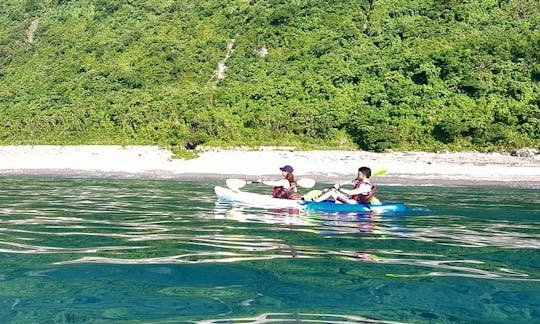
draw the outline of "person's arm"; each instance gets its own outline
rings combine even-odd
[[[356,181],[354,178],[353,180],[342,182],[335,185],[334,184],[334,188],[338,189],[336,187],[340,188],[344,185],[353,185],[357,182]]]
[[[282,187],[286,189],[290,188],[289,180],[283,179],[282,180],[272,181],[265,180],[261,181],[262,184],[275,187]]]
[[[362,183],[358,188],[349,190],[340,188],[339,190],[344,193],[351,196],[354,195],[363,195],[368,194],[371,190],[371,185],[368,183]]]

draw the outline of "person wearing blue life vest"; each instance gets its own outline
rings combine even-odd
[[[372,173],[370,168],[365,166],[358,169],[357,178],[349,183],[354,184],[352,189],[341,188],[341,184],[335,184],[334,187],[326,190],[318,197],[313,200],[316,202],[321,202],[327,200],[332,200],[336,202],[351,204],[382,204],[374,195],[376,191],[376,185],[370,182],[371,173]]]
[[[275,181],[261,180],[257,181],[263,184],[274,187],[271,195],[274,198],[290,199],[294,199],[298,200],[302,198],[300,194],[297,192],[297,188],[296,181],[293,174],[294,169],[291,165],[286,165],[280,168],[282,173],[283,179]]]

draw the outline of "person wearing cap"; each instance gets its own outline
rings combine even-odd
[[[353,184],[353,188],[349,190],[342,188],[340,184],[335,184],[334,187],[323,192],[322,195],[314,199],[314,201],[319,202],[327,200],[333,200],[337,202],[352,204],[382,204],[374,195],[376,191],[376,185],[371,183],[370,179],[371,175],[371,169],[368,167],[360,167],[357,174],[357,178],[351,182]]]
[[[259,180],[260,183],[270,186],[273,186],[274,188],[271,194],[273,198],[290,199],[301,199],[301,195],[297,192],[297,188],[295,179],[293,173],[294,170],[292,166],[288,165],[279,168],[282,173],[283,179],[275,181]]]

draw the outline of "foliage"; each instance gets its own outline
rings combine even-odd
[[[512,149],[525,146],[540,147],[540,7],[536,0],[414,0],[408,1],[386,0],[207,0],[191,1],[169,0],[3,0],[0,6],[0,144],[157,144],[177,147],[189,140],[219,145],[298,145],[302,147],[356,147],[372,151],[399,150],[475,149],[484,151]],[[221,61],[226,65],[225,78],[218,78],[215,73]],[[228,47],[232,43],[234,51],[227,56]]]
[[[187,150],[181,147],[175,146],[173,146],[169,148],[173,154],[172,158],[175,159],[181,159],[188,160],[197,158],[199,156],[199,152],[190,150]]]

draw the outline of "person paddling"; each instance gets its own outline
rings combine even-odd
[[[327,200],[333,200],[337,202],[352,204],[382,204],[374,195],[376,191],[376,185],[371,183],[370,179],[371,175],[371,169],[368,167],[360,167],[357,174],[357,178],[350,183],[353,183],[353,188],[350,190],[342,188],[340,184],[335,184],[334,187],[324,192],[313,201],[320,202]]]
[[[286,165],[278,169],[280,169],[282,173],[283,179],[275,181],[259,180],[258,182],[269,186],[273,186],[274,188],[271,195],[274,198],[291,199],[300,200],[302,197],[297,191],[296,181],[293,174],[294,169],[291,165]]]

